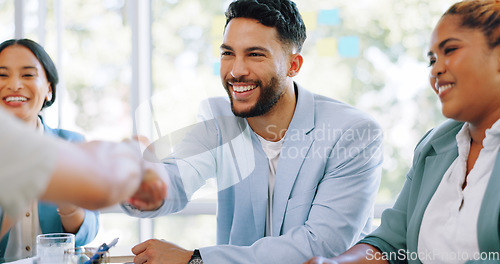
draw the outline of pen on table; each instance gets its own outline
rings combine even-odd
[[[116,245],[118,241],[118,238],[115,238],[113,241],[108,244],[104,243],[100,246],[95,254],[87,261],[83,264],[89,264],[100,263],[100,261],[102,257],[109,249],[110,248]]]

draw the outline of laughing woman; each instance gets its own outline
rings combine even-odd
[[[41,133],[51,134],[66,140],[76,142],[85,140],[82,135],[70,131],[59,129],[52,129],[45,125],[39,113],[43,109],[53,104],[55,100],[56,85],[58,81],[58,76],[56,68],[50,57],[40,45],[28,39],[7,40],[0,44],[0,105]],[[25,216],[12,227],[8,235],[4,236],[0,243],[0,258],[22,258],[34,256],[35,243],[36,235],[43,233],[56,233],[65,232],[75,234],[75,246],[81,246],[90,242],[95,238],[98,230],[98,213],[82,209],[70,204],[52,204],[41,202],[35,202],[26,212]]]
[[[380,227],[342,255],[329,259],[317,256],[306,263],[461,263],[488,260],[492,263],[500,263],[500,153],[500,0],[466,0],[455,4],[446,11],[433,31],[428,54],[431,69],[429,82],[442,103],[442,114],[450,120],[428,132],[416,147],[412,167],[407,175],[407,180],[394,206],[383,213]]]

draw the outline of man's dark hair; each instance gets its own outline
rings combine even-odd
[[[235,18],[247,18],[254,19],[266,26],[276,28],[281,41],[286,44],[291,44],[296,47],[298,52],[300,52],[306,37],[306,30],[305,25],[295,3],[289,0],[238,0],[231,3],[226,12],[226,27],[231,20]]]

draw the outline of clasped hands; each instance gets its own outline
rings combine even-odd
[[[142,211],[152,211],[157,209],[162,206],[167,194],[168,175],[165,169],[161,163],[154,161],[148,161],[143,158],[143,178],[141,183],[134,195],[129,198],[126,202],[138,209]],[[142,136],[136,136],[134,138],[144,150],[144,156],[154,156],[151,149],[147,148],[149,144],[149,140]]]
[[[167,193],[168,175],[164,167],[158,162],[144,161],[146,173],[142,182],[138,190],[132,197],[127,200],[129,204],[138,209],[144,211],[150,211],[155,210],[162,206]],[[163,240],[154,239],[150,239],[139,244],[133,247],[132,251],[136,256],[133,263],[170,264],[184,264],[188,262],[194,252],[182,248],[176,245]],[[143,147],[148,145],[149,141],[143,137],[135,137]],[[151,154],[152,149],[145,148],[146,154]]]

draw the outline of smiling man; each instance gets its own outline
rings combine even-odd
[[[171,156],[163,159],[170,178],[168,197],[161,208],[151,212],[137,211],[125,206],[130,214],[145,217],[154,217],[182,210],[193,192],[205,183],[206,179],[215,177],[218,185],[217,245],[189,251],[162,240],[148,240],[134,247],[135,263],[300,263],[318,254],[333,255],[343,252],[370,231],[370,219],[380,179],[382,133],[380,127],[366,114],[344,103],[309,92],[294,82],[293,77],[298,75],[304,60],[300,53],[306,37],[305,26],[295,4],[288,0],[240,0],[231,3],[226,13],[226,24],[221,51],[221,80],[229,98],[210,98],[200,113],[206,121],[191,128]]]

